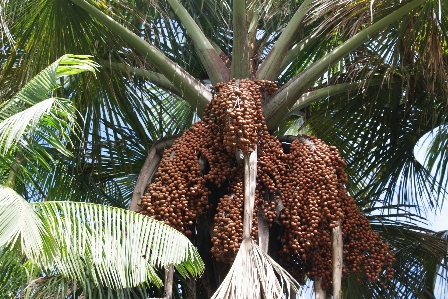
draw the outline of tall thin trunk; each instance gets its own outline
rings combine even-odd
[[[243,230],[243,240],[250,238],[253,218],[254,203],[255,195],[256,180],[257,168],[257,150],[256,148],[250,153],[244,153],[244,207]]]
[[[5,185],[9,187],[14,190],[16,181],[18,169],[19,169],[19,164],[23,163],[22,162],[22,156],[21,154],[17,154],[15,160],[16,160],[12,166],[10,171]]]
[[[172,297],[173,281],[174,267],[175,266],[171,265],[166,269],[165,270],[165,299],[171,299]]]
[[[334,299],[341,299],[341,286],[342,274],[343,252],[342,229],[340,219],[338,222],[338,226],[333,228],[332,233],[332,262],[333,296]]]

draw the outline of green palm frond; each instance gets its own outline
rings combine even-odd
[[[28,299],[55,298],[59,299],[84,298],[88,299],[99,298],[117,298],[121,299],[142,298],[147,298],[147,292],[143,287],[137,288],[121,289],[117,290],[109,288],[99,288],[87,281],[82,283],[72,281],[67,279],[61,275],[48,275],[42,276],[36,278],[29,283],[20,294],[23,298]]]
[[[77,273],[75,269],[83,269],[101,284],[116,288],[134,286],[146,280],[148,275],[152,276],[152,266],[163,267],[173,264],[185,275],[199,275],[202,271],[202,264],[198,255],[194,248],[183,235],[171,228],[161,224],[152,219],[124,210],[99,205],[63,202],[47,202],[38,204],[38,212],[46,221],[47,228],[54,238],[58,249],[54,261],[58,270],[62,273],[78,280],[84,279],[84,273]],[[160,283],[156,277],[151,277],[155,283]],[[80,222],[81,226],[77,227],[74,222]],[[65,256],[66,252],[70,255]]]
[[[183,234],[155,220],[127,210],[92,204],[67,202],[49,202],[30,204],[10,188],[1,186],[0,204],[1,244],[3,246],[14,242],[21,235],[21,246],[28,258],[45,270],[60,274],[73,281],[89,281],[96,286],[102,286],[118,289],[136,286],[149,279],[157,285],[162,285],[161,281],[155,274],[155,267],[166,267],[172,263],[183,276],[199,276],[203,270],[203,264],[195,248]]]
[[[170,134],[184,131],[191,123],[193,112],[188,104],[184,101],[152,86],[142,78],[132,74],[110,73],[108,67],[104,66],[95,81],[89,81],[85,90],[78,90],[71,94],[71,98],[77,108],[84,117],[83,140],[73,140],[74,145],[72,150],[77,158],[73,162],[73,168],[91,178],[105,180],[131,174],[138,174],[145,159],[148,150],[157,139]],[[98,91],[99,86],[111,86],[112,91],[103,90]],[[79,85],[85,84],[80,80]],[[114,77],[105,79],[109,75]]]
[[[29,277],[32,277],[38,269],[31,262],[27,261],[20,249],[20,242],[17,242],[15,246],[7,247],[9,248],[4,247],[0,249],[0,298],[10,299],[17,298],[18,292],[27,286]]]
[[[57,129],[66,140],[70,140],[65,132],[65,128],[73,129],[66,125],[73,123],[75,111],[70,105],[68,100],[53,98],[49,98],[33,105],[33,106],[11,116],[3,120],[0,124],[0,150],[5,154],[15,145],[24,134],[32,135],[37,133],[47,141],[52,141],[52,145],[62,153],[67,156],[71,155],[56,138],[51,138],[57,136],[51,136],[50,130],[45,130],[45,134],[42,130],[42,127],[53,128]],[[58,116],[68,117],[68,122],[64,120],[59,121]],[[36,130],[37,125],[41,127],[39,130]]]
[[[0,208],[1,206],[0,216],[2,220],[0,224],[0,248],[10,243],[14,243],[20,237],[23,251],[29,256],[33,258],[37,257],[43,251],[43,244],[42,235],[44,231],[44,224],[28,202],[13,190],[7,187],[0,185]]]
[[[66,84],[59,84],[63,87],[55,90],[53,96],[68,98],[79,112],[76,116],[77,123],[82,127],[81,139],[70,138],[73,145],[70,149],[76,158],[72,163],[75,169],[84,169],[83,173],[88,177],[84,165],[88,162],[92,177],[98,172],[106,177],[111,174],[112,165],[126,165],[126,171],[134,173],[139,171],[138,164],[128,159],[132,154],[108,157],[107,153],[116,153],[113,148],[121,137],[115,134],[110,143],[104,143],[105,120],[112,127],[125,125],[134,133],[134,140],[140,144],[143,152],[151,147],[152,141],[147,135],[147,131],[153,131],[148,116],[148,110],[144,103],[147,99],[157,100],[156,96],[139,89],[146,84],[143,79],[136,82],[133,76],[125,76],[118,72],[112,72],[106,63],[96,77],[86,73],[66,78]],[[55,59],[68,52],[95,54],[98,60],[117,59],[128,52],[118,38],[114,37],[99,23],[69,1],[43,2],[30,0],[25,2],[8,1],[11,6],[22,7],[15,15],[16,21],[9,24],[16,38],[15,46],[18,50],[3,57],[0,79],[6,98],[12,92],[16,93],[27,79],[33,76]],[[35,36],[35,32],[52,35],[48,39]],[[57,22],[48,22],[50,17],[61,14]],[[35,49],[45,49],[49,51],[37,51],[34,56]],[[48,47],[48,40],[52,40],[51,47]],[[107,164],[107,168],[100,167]],[[118,175],[112,171],[112,175]]]
[[[1,104],[0,119],[2,120],[22,110],[24,106],[36,104],[48,98],[48,96],[61,84],[57,80],[62,77],[78,74],[82,72],[89,71],[95,73],[96,68],[98,65],[91,60],[89,55],[76,55],[66,54],[47,67],[34,77],[11,99]]]
[[[448,126],[443,124],[428,133],[428,135],[423,137],[421,141],[425,144],[429,144],[425,157],[426,157],[424,162],[435,178],[435,184],[434,188],[437,188],[436,182],[441,182],[438,189],[441,190],[446,190],[448,182],[447,176],[448,174],[447,169],[448,165],[447,160],[448,138]],[[443,201],[441,205],[444,203]]]
[[[49,169],[42,168],[37,170],[34,177],[39,178],[35,185],[28,185],[25,190],[21,190],[21,194],[30,201],[36,202],[50,199],[53,201],[65,201],[88,202],[107,205],[122,208],[126,208],[130,199],[126,191],[133,184],[126,180],[127,176],[117,178],[105,176],[104,177],[92,176],[88,168],[83,173],[83,169],[74,169],[72,165],[61,162],[62,158],[57,157],[57,161],[51,164]],[[128,179],[132,180],[133,175],[128,175]],[[121,183],[124,180],[126,184]],[[85,167],[91,167],[87,165]]]
[[[60,154],[63,160],[73,155],[69,148],[79,133],[77,121],[79,116],[71,102],[67,99],[53,96],[67,85],[71,77],[86,71],[95,72],[98,65],[85,55],[74,55],[68,54],[62,56],[35,76],[19,91],[9,99],[4,99],[0,107],[0,149],[2,153],[0,158],[3,169],[8,169],[12,175],[26,185],[33,186],[34,190],[38,192],[40,198],[45,197],[46,190],[42,190],[40,173],[44,171],[51,171],[51,165]],[[35,194],[27,197],[33,200],[37,199]],[[6,177],[1,181],[6,182]]]
[[[59,298],[63,299],[68,298],[71,296],[76,296],[78,286],[76,284],[66,280],[63,276],[59,275],[47,275],[45,276],[37,277],[30,281],[21,293],[24,298]],[[88,298],[90,296],[85,296]]]
[[[373,229],[380,231],[384,240],[387,241],[394,250],[396,261],[393,265],[395,272],[394,276],[387,290],[383,290],[379,286],[372,288],[377,294],[376,296],[383,298],[390,296],[397,298],[433,298],[435,289],[435,280],[440,270],[445,271],[447,270],[445,261],[448,256],[448,242],[437,233],[423,229],[414,225],[405,225],[391,221],[390,223],[372,224]],[[442,276],[441,283],[447,285],[447,278]],[[444,296],[448,295],[445,289]]]
[[[55,89],[59,87],[58,79],[62,77],[78,74],[85,71],[95,72],[96,64],[91,61],[89,56],[73,55],[64,55],[37,75],[26,84],[13,98],[2,103],[0,107],[0,148],[3,154],[6,154],[18,141],[24,134],[33,135],[36,131],[40,138],[49,143],[66,155],[71,154],[63,147],[54,134],[58,132],[63,136],[66,141],[70,139],[65,132],[67,129],[73,132],[76,127],[76,120],[75,109],[70,105],[68,100],[52,97],[51,95]],[[53,134],[51,128],[56,131]],[[40,129],[36,129],[39,125]]]

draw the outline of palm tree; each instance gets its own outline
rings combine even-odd
[[[333,1],[330,5],[324,1],[180,1],[130,1],[122,2],[73,0],[69,1],[2,1],[3,44],[1,81],[3,101],[10,98],[30,77],[59,56],[68,52],[92,54],[102,67],[96,78],[83,73],[58,92],[70,99],[83,118],[80,138],[67,147],[74,159],[59,158],[53,171],[36,169],[40,177],[23,178],[18,170],[16,190],[31,201],[69,199],[125,207],[130,203],[136,180],[148,153],[152,163],[172,140],[168,136],[184,132],[203,112],[212,95],[206,86],[234,78],[249,78],[275,81],[281,89],[264,100],[263,111],[270,133],[279,136],[296,132],[303,121],[308,132],[339,148],[348,165],[349,182],[346,187],[363,211],[369,215],[372,226],[394,249],[397,255],[396,274],[386,292],[380,286],[353,283],[358,278],[352,274],[344,283],[347,296],[356,298],[389,297],[395,298],[432,296],[435,277],[433,264],[446,267],[446,241],[436,234],[418,226],[416,221],[424,219],[427,210],[438,210],[443,199],[445,159],[429,158],[430,164],[441,163],[438,174],[432,175],[413,158],[414,145],[423,134],[444,123],[446,114],[447,5],[441,1],[419,0],[397,1]],[[434,148],[445,149],[446,139],[435,139]],[[7,162],[9,169],[24,163]],[[166,141],[155,142],[164,136]]]
[[[174,266],[184,277],[199,275],[203,270],[203,264],[196,250],[188,239],[175,230],[153,219],[122,209],[97,204],[63,201],[49,201],[30,203],[15,191],[17,181],[24,183],[29,179],[40,180],[40,173],[32,172],[44,161],[44,171],[51,171],[57,167],[57,154],[71,158],[71,152],[66,149],[66,145],[75,135],[78,127],[75,121],[76,111],[68,99],[58,97],[54,95],[55,90],[69,83],[68,77],[87,71],[95,72],[97,65],[86,56],[74,55],[64,55],[30,80],[24,87],[1,107],[0,140],[2,171],[8,170],[7,163],[14,161],[4,184],[0,184],[0,246],[2,253],[0,260],[0,269],[5,280],[0,292],[3,298],[14,298],[18,297],[35,298],[58,296],[106,297],[108,293],[116,293],[117,298],[125,298],[139,291],[131,289],[147,281],[159,287],[163,284],[156,272],[156,268]],[[140,293],[145,296],[144,287]]]

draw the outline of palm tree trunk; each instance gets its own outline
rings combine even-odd
[[[172,297],[173,279],[174,270],[174,266],[173,265],[169,265],[167,269],[165,269],[165,297],[163,298],[167,299],[171,299]]]

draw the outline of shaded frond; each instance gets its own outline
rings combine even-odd
[[[97,64],[90,60],[90,56],[84,55],[75,55],[67,54],[57,60],[43,70],[29,81],[19,92],[14,95],[12,99],[2,103],[0,113],[0,120],[3,120],[20,111],[28,105],[34,105],[48,98],[54,90],[55,88],[59,87],[58,78],[71,75],[78,74],[85,71],[95,72]]]
[[[435,178],[434,183],[434,188],[437,188],[437,182],[441,182],[439,189],[442,190],[446,190],[447,185],[448,181],[447,177],[448,173],[447,169],[448,165],[448,125],[442,125],[432,130],[434,131],[429,132],[422,137],[421,141],[424,145],[428,145],[427,150],[425,154],[425,159],[424,163]],[[441,205],[446,203],[445,201]]]
[[[393,265],[395,272],[394,276],[386,290],[384,290],[379,286],[372,286],[372,291],[377,294],[373,297],[385,298],[390,296],[396,298],[432,298],[435,294],[435,281],[440,272],[447,271],[446,259],[448,258],[448,243],[446,239],[441,238],[441,234],[424,229],[412,224],[405,224],[392,221],[382,221],[382,223],[373,223],[372,228],[381,233],[383,240],[387,241],[394,250],[396,261]],[[447,284],[447,277],[440,276],[441,284]],[[445,289],[445,296],[448,294]]]
[[[309,128],[313,134],[334,145],[340,150],[348,165],[346,170],[350,177],[348,188],[353,197],[366,198],[372,203],[380,201],[386,204],[416,205],[418,213],[424,214],[427,209],[437,208],[444,195],[444,190],[440,188],[440,183],[415,159],[414,148],[421,136],[437,121],[438,115],[432,113],[432,98],[424,95],[418,98],[410,108],[404,101],[402,86],[398,84],[393,84],[388,87],[384,86],[380,89],[372,88],[365,90],[361,93],[355,92],[329,97],[327,101],[312,106],[312,115],[308,120]]]
[[[20,290],[25,289],[28,283],[29,277],[32,277],[38,269],[33,264],[26,260],[26,259],[20,250],[20,242],[16,242],[15,246],[6,247],[0,248],[0,298],[9,299],[17,298],[17,294]]]

